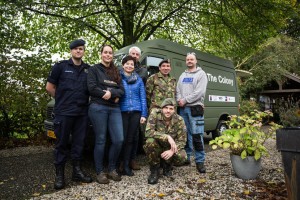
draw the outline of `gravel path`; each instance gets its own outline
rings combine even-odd
[[[158,184],[154,185],[147,184],[147,179],[149,172],[148,166],[146,166],[144,156],[140,157],[140,161],[144,164],[142,170],[136,171],[134,177],[123,176],[120,182],[111,182],[106,185],[102,185],[95,182],[88,184],[69,185],[66,189],[49,194],[33,197],[34,200],[57,199],[81,199],[102,200],[107,199],[111,200],[122,199],[175,199],[179,200],[190,199],[207,199],[211,200],[222,199],[286,199],[287,194],[285,187],[283,171],[280,154],[276,149],[276,144],[275,140],[271,139],[267,141],[267,147],[270,151],[270,157],[263,157],[262,164],[262,169],[257,179],[253,180],[244,181],[236,177],[232,169],[228,152],[223,150],[212,151],[208,152],[206,162],[207,174],[198,174],[193,163],[191,166],[174,167],[172,179],[161,176]]]

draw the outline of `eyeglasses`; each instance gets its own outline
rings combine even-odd
[[[188,55],[192,55],[196,56],[196,53],[192,52],[188,52],[187,55],[188,57]]]

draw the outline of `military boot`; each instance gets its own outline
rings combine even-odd
[[[88,183],[92,182],[92,178],[88,176],[83,173],[80,166],[80,162],[78,161],[73,161],[73,169],[72,180],[75,181],[79,181],[84,183]]]
[[[64,165],[55,165],[56,171],[56,176],[55,180],[54,187],[56,190],[63,189],[65,185],[64,176]]]
[[[168,163],[164,160],[162,161],[163,175],[168,177],[172,176],[172,165]]]
[[[154,165],[150,166],[150,172],[151,172],[148,178],[148,184],[156,184],[158,182],[159,176],[159,169],[160,165],[158,164],[159,165]]]
[[[206,173],[206,169],[203,162],[199,162],[201,163],[196,163],[196,167],[199,173]]]

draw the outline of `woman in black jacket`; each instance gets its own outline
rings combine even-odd
[[[119,99],[124,93],[121,77],[118,70],[113,63],[113,48],[109,45],[104,45],[101,49],[101,62],[93,66],[89,69],[87,84],[91,97],[89,109],[89,116],[92,123],[95,135],[95,139],[94,158],[97,175],[97,182],[103,184],[109,183],[109,179],[120,182],[121,178],[116,171],[116,165],[122,146],[124,138],[123,135],[122,118],[119,103]],[[112,143],[109,149],[108,162],[108,174],[103,172],[103,163],[104,153],[107,136],[107,131],[110,135],[111,141]]]

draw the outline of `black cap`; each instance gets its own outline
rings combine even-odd
[[[72,41],[69,46],[71,50],[72,49],[73,49],[79,46],[84,46],[85,45],[85,41],[81,39],[77,39],[77,40]]]
[[[169,59],[165,59],[163,60],[159,63],[159,67],[164,63],[170,63],[170,60]]]

